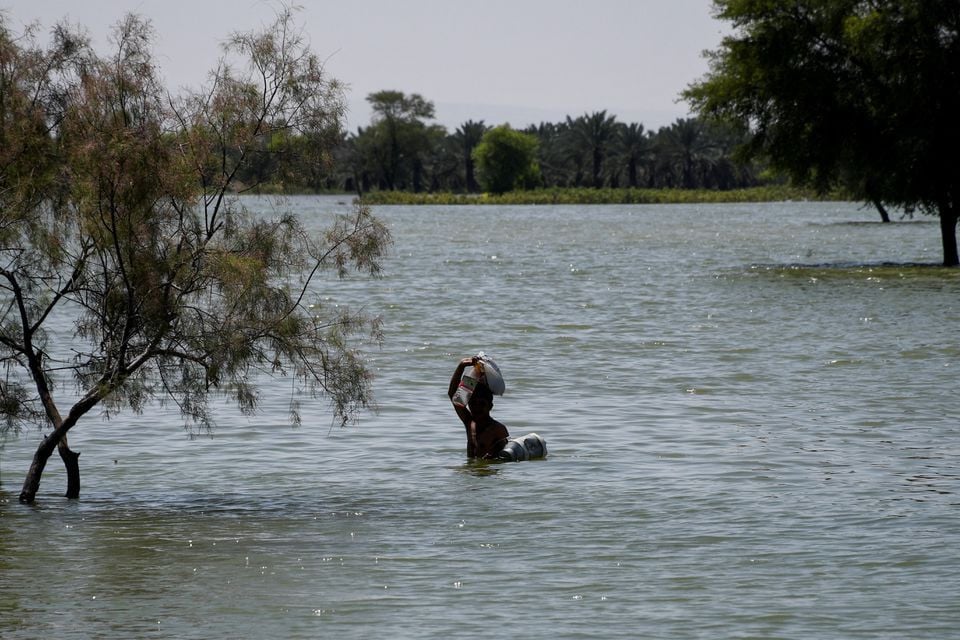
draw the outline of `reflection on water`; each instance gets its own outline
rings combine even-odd
[[[83,500],[60,499],[65,484],[58,460],[51,460],[36,507],[16,504],[19,483],[41,435],[29,431],[0,449],[0,636],[6,638],[253,637],[501,637],[505,630],[526,638],[880,637],[945,638],[960,625],[958,493],[960,482],[960,424],[954,399],[960,271],[940,269],[938,227],[924,223],[859,224],[872,216],[855,205],[797,203],[772,205],[448,208],[383,207],[397,243],[382,280],[323,281],[319,292],[330,304],[354,304],[383,315],[387,341],[370,352],[380,410],[347,429],[333,429],[323,403],[304,411],[304,427],[286,425],[289,388],[282,380],[263,386],[262,413],[252,418],[219,406],[217,431],[191,440],[169,407],[79,424],[70,444],[82,453]],[[551,445],[548,460],[518,463],[467,462],[463,431],[445,395],[456,360],[481,348],[497,358],[509,387],[493,412],[515,435],[537,430]],[[301,197],[290,201],[308,223],[321,227],[337,200]]]
[[[483,477],[497,475],[500,471],[500,465],[508,463],[502,462],[480,460],[470,460],[463,464],[451,467],[456,473],[466,474],[478,477]]]

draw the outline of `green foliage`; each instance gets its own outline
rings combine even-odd
[[[463,159],[464,177],[464,186],[467,191],[474,192],[479,191],[479,184],[476,179],[473,151],[480,142],[489,128],[481,121],[477,122],[470,120],[460,125],[452,137]]]
[[[362,138],[358,146],[363,149],[367,165],[365,169],[375,174],[375,180],[386,189],[409,189],[420,192],[424,187],[425,159],[443,139],[445,132],[442,127],[427,124],[434,116],[434,105],[418,94],[407,95],[399,91],[388,90],[373,93],[367,96],[373,112],[373,120],[369,128],[360,132]]]
[[[603,186],[603,164],[615,142],[618,130],[615,116],[608,116],[605,110],[582,116],[574,120],[567,116],[567,123],[570,133],[571,146],[579,158],[584,159],[586,164],[590,166],[590,177],[589,186],[599,188]]]
[[[495,194],[503,193],[519,187],[530,188],[538,184],[540,177],[539,167],[536,160],[537,140],[534,136],[517,131],[505,123],[486,132],[474,150],[472,155],[478,169],[480,182],[485,190]]]
[[[257,408],[259,375],[289,375],[293,384],[291,415],[296,422],[299,398],[327,396],[341,422],[370,401],[370,376],[357,349],[358,342],[380,335],[377,320],[315,303],[324,269],[343,276],[351,267],[376,275],[390,235],[364,205],[337,221],[323,238],[311,237],[292,214],[264,220],[246,213],[234,195],[240,175],[266,151],[281,155],[297,137],[328,146],[337,135],[343,108],[340,86],[328,78],[293,23],[290,10],[263,32],[233,35],[225,50],[226,59],[203,92],[172,98],[159,84],[150,53],[152,33],[147,23],[130,15],[114,29],[114,54],[101,58],[80,38],[60,29],[51,50],[40,49],[28,35],[17,40],[0,21],[0,235],[0,357],[6,372],[0,388],[0,409],[12,428],[32,421],[52,428],[34,460],[20,499],[32,502],[45,461],[74,425],[93,408],[141,410],[152,397],[174,401],[190,424],[208,429],[214,422],[207,405],[211,394],[225,394],[247,413]],[[52,343],[46,328],[53,318],[73,319],[74,336],[69,345]]]
[[[555,123],[543,123],[523,130],[537,141],[536,160],[540,175],[529,186],[568,188],[572,187],[733,189],[755,186],[778,179],[761,180],[762,168],[752,161],[740,161],[734,157],[734,147],[745,140],[734,128],[696,119],[679,120],[654,132],[646,131],[642,124],[618,122],[615,116],[602,111]],[[482,122],[466,121],[451,135],[438,125],[425,126],[422,122],[419,137],[398,135],[395,151],[388,151],[385,120],[376,113],[371,125],[343,138],[336,152],[336,169],[325,185],[362,194],[379,191],[479,192],[481,188],[476,176],[473,152],[482,137],[490,129]],[[396,171],[391,173],[387,161],[394,152],[399,160]],[[385,92],[402,103],[407,97],[399,92]],[[417,132],[415,122],[407,124],[410,132]],[[415,166],[419,172],[417,181],[413,180]]]
[[[808,0],[788,3],[747,0],[715,0],[717,15],[734,26],[734,31],[710,57],[711,69],[707,76],[684,93],[701,115],[724,120],[752,134],[744,150],[749,157],[765,158],[796,181],[823,189],[840,184],[858,199],[938,212],[942,221],[945,264],[957,264],[955,233],[960,185],[954,155],[960,140],[960,15],[956,0]]]

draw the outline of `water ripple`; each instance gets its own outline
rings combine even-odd
[[[354,304],[383,315],[388,341],[371,355],[379,409],[345,429],[333,428],[325,402],[307,405],[300,429],[287,425],[288,384],[264,382],[262,414],[251,418],[219,405],[217,430],[190,440],[170,407],[78,425],[70,446],[82,452],[83,500],[62,500],[63,471],[51,460],[35,508],[16,504],[17,483],[40,436],[29,431],[0,448],[0,633],[4,638],[247,637],[499,637],[505,630],[527,638],[882,637],[945,638],[960,625],[957,548],[960,544],[960,421],[950,387],[957,354],[959,271],[937,268],[937,227],[923,224],[865,225],[857,205],[790,203],[777,205],[574,207],[384,207],[381,211],[397,239],[384,279],[323,282],[324,304]],[[493,412],[517,434],[535,431],[546,437],[551,454],[545,461],[513,464],[467,462],[463,434],[444,392],[456,359],[482,348],[499,358],[509,385]],[[318,227],[346,205],[324,198],[293,198],[289,205]]]

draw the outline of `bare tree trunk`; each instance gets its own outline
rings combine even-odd
[[[53,451],[57,446],[59,439],[59,435],[56,430],[43,440],[35,453],[30,467],[25,478],[23,486],[19,498],[19,502],[27,504],[32,504],[39,489],[40,480],[46,464]]]
[[[881,216],[882,222],[887,223],[891,221],[887,211],[879,199],[874,198],[872,201],[874,205],[877,209]]]
[[[603,181],[601,177],[603,156],[601,152],[595,149],[593,153],[592,178],[592,186],[598,189],[602,187]]]
[[[63,424],[54,430],[39,444],[27,473],[19,498],[20,503],[32,504],[38,492],[41,478],[47,462],[55,449],[58,449],[66,469],[68,483],[66,497],[73,499],[79,498],[80,484],[80,479],[78,458],[80,454],[69,449],[66,436],[69,426]]]
[[[354,171],[353,174],[354,187],[357,193],[357,197],[362,200],[363,194],[363,189],[362,180],[357,171]]]
[[[943,249],[943,262],[944,266],[952,267],[960,265],[960,256],[958,256],[958,250],[956,236],[957,212],[953,207],[946,203],[942,203],[939,208],[939,215]]]
[[[413,162],[413,176],[412,174],[413,190],[416,193],[420,193],[423,189],[423,166],[419,158],[415,158]]]
[[[468,192],[473,193],[479,192],[480,189],[475,177],[475,170],[474,163],[471,156],[468,154],[465,161],[466,185]]]
[[[68,446],[66,434],[60,440],[58,444],[58,451],[66,469],[67,479],[67,489],[65,497],[69,499],[78,499],[80,492],[80,476],[78,459],[81,453],[72,451]]]

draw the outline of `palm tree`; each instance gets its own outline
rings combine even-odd
[[[606,109],[592,114],[585,114],[573,121],[568,115],[567,122],[571,137],[571,142],[573,149],[580,152],[592,161],[591,186],[598,188],[603,186],[603,177],[602,172],[603,164],[616,138],[616,116],[607,116]]]
[[[523,131],[538,138],[538,161],[541,171],[541,176],[544,186],[551,187],[557,187],[570,186],[574,162],[567,148],[567,125],[563,123],[542,122],[538,125],[530,125]]]
[[[457,143],[462,154],[464,165],[466,188],[468,192],[479,192],[480,188],[475,178],[475,170],[472,152],[488,129],[483,120],[476,122],[471,119],[459,126],[452,136]]]
[[[679,119],[669,127],[660,130],[658,136],[661,146],[661,154],[671,167],[680,173],[680,187],[690,189],[702,186],[697,173],[714,160],[715,143],[708,134],[702,121],[698,119]]]
[[[421,165],[423,174],[422,178],[423,186],[429,192],[443,191],[465,191],[465,183],[462,171],[463,167],[461,153],[461,147],[454,134],[449,134],[442,125],[431,125],[426,132],[429,147],[421,151],[418,161]]]
[[[618,129],[619,155],[626,167],[628,187],[635,188],[639,186],[638,176],[641,169],[648,164],[653,154],[653,147],[651,137],[642,124],[634,123],[627,124],[619,123]]]

